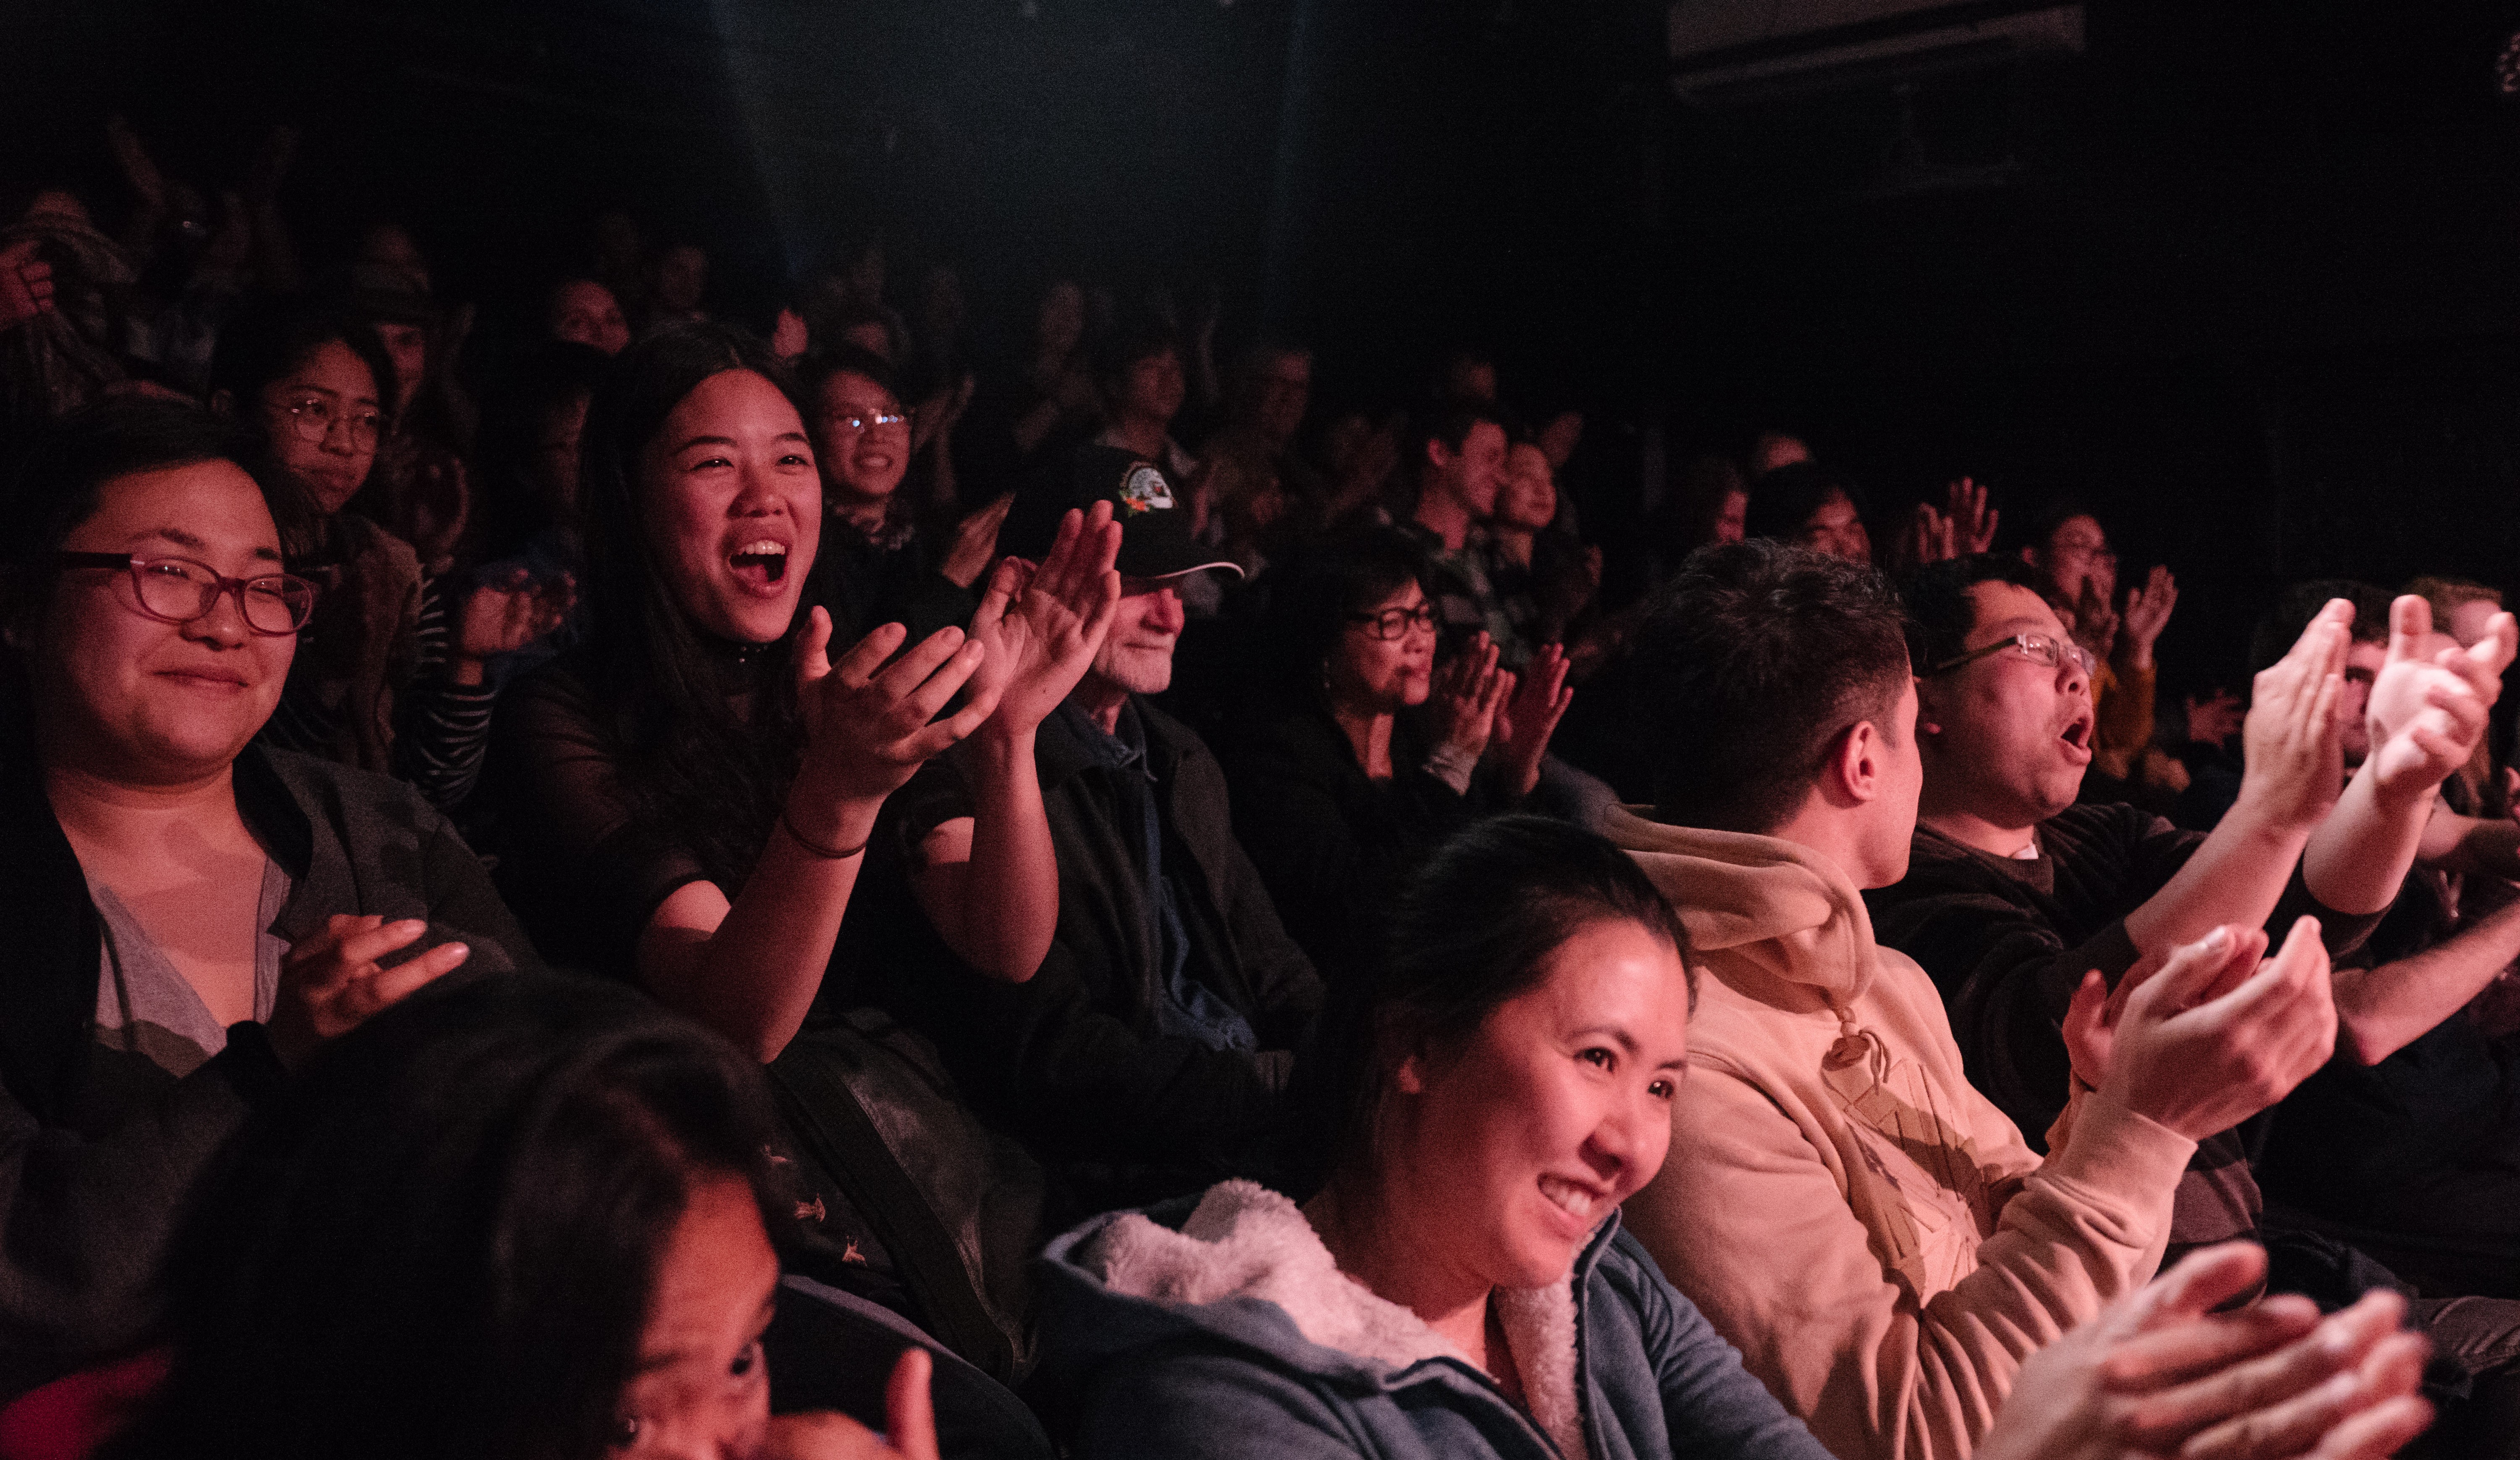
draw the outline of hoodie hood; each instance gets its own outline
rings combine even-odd
[[[1830,858],[1794,843],[1772,837],[1673,826],[1648,819],[1640,809],[1614,806],[1608,812],[1602,830],[1617,844],[1628,851],[1672,903],[1697,953],[1725,952],[1778,981],[1815,990],[1833,1006],[1842,1007],[1863,998],[1875,973],[1876,949],[1868,910],[1852,882]]]
[[[1349,1388],[1387,1392],[1433,1382],[1502,1402],[1462,1353],[1410,1310],[1380,1298],[1342,1272],[1295,1203],[1247,1180],[1220,1183],[1198,1199],[1098,1218],[1053,1242],[1044,1254],[1045,1349],[1054,1364],[1085,1372],[1139,1348],[1200,1337],[1249,1349],[1272,1365],[1292,1367]],[[1617,1228],[1615,1211],[1579,1255],[1570,1278],[1546,1289],[1498,1291],[1495,1307],[1524,1386],[1530,1417],[1564,1456],[1588,1455],[1579,1398],[1574,1285],[1585,1280]]]

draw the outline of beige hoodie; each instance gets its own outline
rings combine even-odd
[[[2172,1195],[2194,1143],[2116,1103],[2079,1096],[2058,1122],[2044,1165],[2005,1117],[1967,1083],[1936,986],[1912,959],[1875,945],[1868,913],[1849,878],[1826,856],[1781,839],[1671,827],[1614,808],[1605,828],[1674,902],[1705,978],[1689,1030],[1690,1070],[1675,1106],[1671,1151],[1659,1176],[1625,1205],[1625,1218],[1674,1282],[1742,1352],[1749,1368],[1843,1460],[1965,1457],[1991,1423],[2024,1358],[2152,1275],[2167,1240]]]

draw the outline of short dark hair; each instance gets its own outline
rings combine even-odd
[[[1911,674],[1900,601],[1886,579],[1868,568],[1779,542],[1753,539],[1700,549],[1685,561],[1638,634],[1634,653],[1659,818],[1677,824],[1763,834],[1782,822],[1814,783],[1829,743],[1854,722],[1868,719],[1882,725]]]
[[[1335,987],[1324,1016],[1316,1063],[1323,1081],[1311,1088],[1322,1165],[1311,1175],[1324,1182],[1344,1163],[1368,1158],[1377,1110],[1385,1093],[1387,1057],[1394,1048],[1455,1045],[1474,1032],[1499,1006],[1538,986],[1548,955],[1586,926],[1612,919],[1633,922],[1686,957],[1688,940],[1676,913],[1633,858],[1600,836],[1555,818],[1514,814],[1475,824],[1447,841],[1410,882],[1397,901],[1383,956]],[[1688,966],[1690,1004],[1694,1006],[1697,974]]]
[[[747,1185],[775,1243],[788,1226],[765,1153],[775,1128],[759,1067],[722,1040],[626,989],[590,980],[528,972],[454,979],[382,1012],[318,1053],[242,1138],[179,1238],[172,1269],[176,1365],[125,1453],[301,1460],[354,1453],[382,1457],[597,1457],[606,1453],[623,1389],[632,1377],[659,1257],[698,1185],[719,1175]]]
[[[1098,385],[1106,388],[1122,381],[1138,363],[1167,353],[1182,355],[1180,338],[1170,326],[1157,319],[1148,318],[1130,322],[1105,332],[1093,342],[1089,353],[1093,378]]]
[[[1409,535],[1395,527],[1375,524],[1340,532],[1307,551],[1285,569],[1268,603],[1268,644],[1281,696],[1297,701],[1320,696],[1323,665],[1349,623],[1348,616],[1370,608],[1415,581],[1425,591],[1426,566],[1423,552]]]
[[[338,342],[351,350],[370,369],[378,393],[379,409],[390,429],[399,386],[391,358],[369,320],[323,301],[283,298],[247,310],[221,328],[211,360],[207,385],[213,393],[224,390],[234,396],[236,417],[249,431],[260,430],[252,406],[261,389],[300,366],[326,343]]]
[[[217,460],[241,465],[250,457],[251,444],[235,426],[193,404],[147,397],[108,398],[47,424],[0,479],[0,579],[5,579],[7,616],[13,620],[41,608],[55,581],[50,559],[71,532],[98,510],[102,486],[118,478]],[[269,473],[255,478],[286,544],[302,505],[286,487],[275,492]]]
[[[1493,403],[1452,398],[1413,416],[1408,443],[1407,470],[1411,479],[1426,471],[1429,465],[1426,448],[1431,443],[1440,443],[1451,453],[1462,450],[1472,430],[1482,422],[1495,425],[1510,438],[1515,433],[1502,409]]]
[[[832,377],[842,374],[856,375],[873,382],[898,400],[900,396],[893,366],[882,357],[858,345],[836,340],[829,344],[815,346],[794,366],[800,390],[807,402],[817,401],[825,386]]]
[[[2300,582],[2287,587],[2254,624],[2249,645],[2249,672],[2254,675],[2281,660],[2328,601],[2342,598],[2354,604],[2356,615],[2351,636],[2355,642],[2387,642],[2392,595],[2376,585],[2351,579],[2321,579]]]
[[[1911,572],[1900,585],[1907,612],[1909,652],[1916,673],[1923,674],[1964,652],[1975,625],[1975,606],[1968,590],[1981,583],[1996,582],[2019,586],[2038,594],[2044,592],[2039,572],[2017,557],[1989,552],[1923,566]]]
[[[1834,497],[1845,497],[1861,519],[1868,516],[1868,503],[1860,488],[1811,462],[1794,462],[1763,474],[1749,488],[1744,530],[1746,536],[1789,542],[1797,540],[1812,516]]]

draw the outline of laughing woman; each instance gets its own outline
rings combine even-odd
[[[1392,956],[1375,976],[1341,986],[1324,1052],[1340,1090],[1328,1182],[1302,1206],[1244,1181],[1144,1212],[1102,1216],[1053,1243],[1046,1255],[1050,1392],[1074,1398],[1081,1457],[1132,1457],[1617,1460],[1668,1456],[1828,1460],[1619,1224],[1616,1208],[1658,1170],[1669,1143],[1673,1092],[1687,1075],[1691,982],[1678,920],[1632,861],[1601,839],[1559,822],[1510,816],[1469,830],[1438,853],[1402,901]],[[2253,1442],[2191,1448],[2185,1454],[2379,1456],[2422,1427],[2420,1340],[2395,1336],[2395,1299],[2382,1298],[2322,1323],[2306,1302],[2223,1321],[2201,1316],[2264,1273],[2251,1249],[2216,1248],[2031,1361],[1978,1460],[2178,1453],[2188,1437],[2255,1405]],[[2140,1380],[2149,1344],[2181,1351],[2187,1366],[2153,1412],[2177,1423],[2131,1434],[2135,1405],[2101,1390],[2103,1358],[2122,1395],[2170,1387]],[[2351,1363],[2357,1383],[2319,1387]]]
[[[589,644],[525,684],[502,728],[499,757],[535,832],[511,859],[518,907],[557,958],[631,973],[657,997],[769,1062],[787,1046],[817,997],[879,806],[925,759],[978,731],[981,761],[998,770],[952,877],[968,879],[976,894],[940,904],[939,933],[972,966],[1012,981],[1029,978],[1046,952],[1057,916],[1056,868],[1032,767],[1032,731],[1089,664],[1117,600],[1116,528],[1074,521],[1038,573],[1002,565],[969,632],[945,627],[906,651],[900,625],[882,625],[834,659],[830,615],[801,601],[825,524],[821,483],[795,387],[764,344],[731,328],[696,324],[664,331],[629,349],[591,404],[582,444],[588,537]],[[963,708],[936,718],[964,691]]]

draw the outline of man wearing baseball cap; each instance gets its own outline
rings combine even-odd
[[[1186,502],[1158,467],[1120,447],[1086,446],[1066,478],[1034,482],[1013,503],[999,546],[1015,557],[1038,558],[1065,511],[1108,500],[1123,536],[1116,563],[1124,598],[1091,669],[1036,735],[1036,767],[1058,864],[1060,906],[1055,941],[1037,976],[1022,985],[961,978],[933,993],[934,1036],[965,1071],[976,1099],[1033,1149],[1078,1214],[1188,1193],[1229,1175],[1263,1173],[1299,1034],[1323,1002],[1320,978],[1287,934],[1230,827],[1226,784],[1218,763],[1196,734],[1147,701],[1170,685],[1173,652],[1185,621],[1178,586],[1189,573],[1240,570],[1194,541]],[[915,858],[933,831],[969,812],[959,761],[939,757],[904,792],[905,837]]]

